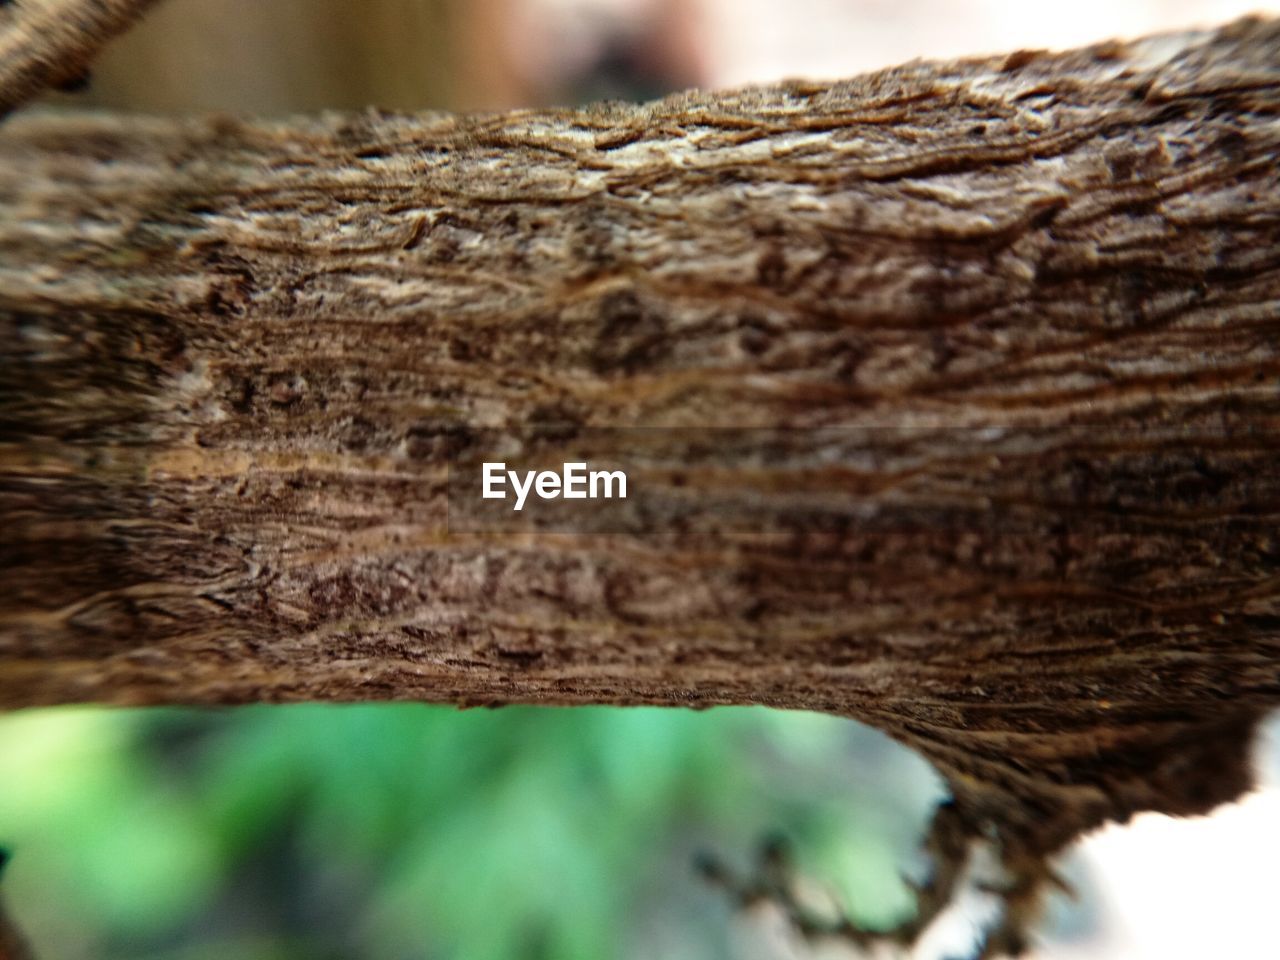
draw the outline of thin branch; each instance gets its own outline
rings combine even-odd
[[[84,74],[90,62],[105,44],[133,24],[154,0],[27,0],[0,11],[0,118],[14,110],[48,88],[69,82]]]

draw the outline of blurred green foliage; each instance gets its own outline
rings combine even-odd
[[[832,883],[834,894],[863,922],[884,926],[911,911],[912,898],[899,877],[941,788],[925,763],[878,734],[846,720],[749,708],[689,711],[633,708],[519,708],[464,712],[424,705],[254,706],[220,711],[65,708],[0,717],[0,841],[16,854],[3,882],[7,901],[41,957],[147,960],[285,960],[291,958],[607,960],[611,958],[712,958],[729,956],[732,922],[726,897],[697,879],[689,864],[698,849],[744,861],[762,834],[778,830],[791,839],[806,874]]]

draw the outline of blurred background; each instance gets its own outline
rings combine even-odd
[[[223,711],[57,709],[0,716],[0,844],[13,854],[0,893],[42,958],[64,960],[758,960],[807,957],[767,910],[740,910],[691,869],[699,850],[743,866],[763,836],[788,838],[802,871],[864,924],[884,927],[909,914],[913,899],[900,875],[923,875],[916,844],[943,787],[926,763],[875,732],[848,721],[762,710],[527,709],[463,712],[421,705],[255,707]],[[86,90],[63,102],[150,111],[222,110],[276,115],[333,108],[484,110],[655,96],[690,86],[716,87],[795,76],[838,77],[911,59],[1069,45],[1220,21],[1269,5],[1227,0],[1083,0],[1061,5],[1000,0],[427,0],[166,0],[142,25],[109,48]],[[1280,844],[1280,722],[1257,744],[1265,788],[1208,819],[1179,822],[1152,816],[1100,832],[1069,853],[1064,868],[1079,896],[1054,902],[1035,956],[1061,960],[1280,956],[1273,904]],[[987,906],[977,901],[938,932],[962,950]]]
[[[100,61],[87,97],[98,104],[156,111],[211,109],[273,114],[336,108],[485,110],[576,103],[594,99],[653,97],[691,86],[718,87],[790,77],[835,78],[910,60],[1007,51],[1020,48],[1061,48],[1167,29],[1216,24],[1255,10],[1280,10],[1275,0],[1075,0],[1071,4],[997,0],[435,0],[164,0],[141,25],[114,43]]]

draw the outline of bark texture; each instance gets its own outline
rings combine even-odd
[[[74,82],[86,76],[90,61],[103,45],[136,21],[154,0],[23,0],[0,3],[0,118],[49,87]]]
[[[220,117],[181,121],[76,114],[19,116],[0,135],[0,705],[414,699],[461,703],[756,703],[856,716],[924,751],[950,779],[967,824],[996,826],[1010,856],[1038,857],[1083,829],[1142,809],[1198,813],[1245,789],[1247,740],[1257,716],[1280,699],[1280,585],[1280,320],[1280,28],[1249,19],[1215,33],[896,69],[844,82],[680,95],[652,104],[485,116],[336,115],[273,124]],[[569,435],[594,427],[783,427],[784,465],[679,475],[688,433],[656,430],[654,483],[743,493],[762,526],[606,536],[461,534],[446,527],[446,456],[481,430],[527,430],[532,423]],[[820,525],[794,508],[799,493],[827,505]],[[844,448],[830,448],[817,428],[848,428]]]

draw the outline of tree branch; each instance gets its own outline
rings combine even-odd
[[[67,83],[85,75],[92,59],[105,44],[131,26],[154,0],[23,0],[18,3],[0,6],[0,119],[46,89]]]
[[[416,699],[462,703],[757,703],[857,716],[922,749],[948,776],[969,826],[997,825],[1010,862],[1035,860],[1084,828],[1146,808],[1197,813],[1247,788],[1247,738],[1257,717],[1280,699],[1280,475],[1280,272],[1280,28],[1252,19],[1216,32],[1074,51],[905,67],[844,82],[677,96],[654,104],[487,116],[332,116],[288,123],[29,115],[10,122],[0,139],[0,704]],[[488,431],[519,437],[526,451],[634,459],[648,530],[605,535],[471,533],[447,522],[451,457],[486,451]],[[679,512],[690,497],[710,507],[701,519]]]

